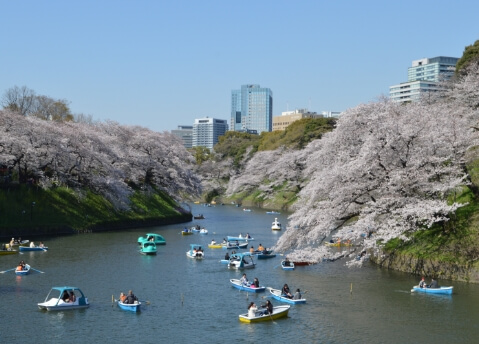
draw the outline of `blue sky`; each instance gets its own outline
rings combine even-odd
[[[246,84],[258,84],[273,90],[273,116],[298,108],[307,108],[313,111],[342,111],[359,104],[374,101],[381,95],[387,95],[390,86],[407,80],[407,69],[413,60],[426,57],[445,56],[461,57],[465,47],[479,39],[478,1],[411,0],[393,1],[340,1],[303,0],[293,1],[271,0],[214,1],[92,0],[73,1],[61,0],[32,0],[12,1],[2,0],[0,4],[0,95],[13,86],[26,86],[39,94],[69,101],[72,112],[90,115],[97,120],[113,120],[123,124],[139,125],[158,131],[175,129],[179,125],[193,125],[194,119],[206,116],[230,120],[230,91]]]

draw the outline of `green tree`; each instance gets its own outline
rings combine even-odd
[[[466,46],[464,50],[463,55],[459,60],[456,65],[456,69],[455,71],[456,75],[462,75],[466,73],[466,70],[469,65],[473,63],[479,63],[479,40],[478,40],[472,45]]]

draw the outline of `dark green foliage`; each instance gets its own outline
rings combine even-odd
[[[470,65],[474,63],[479,63],[479,40],[478,40],[472,45],[466,46],[462,56],[459,60],[456,65],[456,69],[455,71],[456,75],[461,75],[465,73],[466,68]]]

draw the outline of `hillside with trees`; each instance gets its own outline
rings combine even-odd
[[[172,208],[177,216],[181,217],[188,211],[180,207],[178,202],[182,200],[182,195],[196,195],[199,191],[200,183],[190,168],[195,161],[175,136],[169,133],[158,133],[138,126],[124,126],[113,122],[95,123],[80,123],[72,121],[46,120],[38,116],[25,116],[19,111],[4,110],[0,112],[0,194],[2,218],[0,226],[11,231],[25,226],[24,212],[36,211],[38,221],[40,214],[46,214],[42,226],[48,227],[48,218],[53,222],[53,216],[49,217],[46,204],[36,201],[29,189],[47,198],[59,197],[59,207],[66,199],[93,208],[83,212],[83,216],[89,215],[88,219],[82,218],[75,206],[62,207],[61,213],[79,221],[59,222],[62,216],[57,216],[53,225],[57,227],[66,226],[82,229],[127,219],[137,219],[141,222],[164,217],[160,209]],[[14,207],[11,202],[11,197],[15,192],[26,193]],[[96,216],[95,204],[105,212]]]
[[[212,154],[198,165],[196,170],[202,181],[203,192],[205,193],[205,201],[216,199],[226,202],[232,201],[248,205],[254,205],[274,209],[286,209],[293,204],[303,181],[300,173],[304,164],[302,149],[311,142],[320,138],[326,133],[331,131],[337,122],[335,118],[320,118],[314,119],[308,118],[293,122],[285,131],[264,132],[260,135],[235,132],[228,132],[220,138]],[[262,163],[263,171],[258,174],[248,173],[250,165],[254,166],[258,163]],[[290,163],[288,156],[297,157],[294,163]],[[282,165],[281,161],[286,161],[288,165]]]

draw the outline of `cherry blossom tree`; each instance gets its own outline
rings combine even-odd
[[[352,241],[363,249],[377,252],[382,244],[393,238],[408,240],[409,234],[449,220],[450,216],[461,205],[454,203],[448,204],[447,195],[467,182],[467,176],[464,166],[466,150],[477,143],[477,136],[471,128],[478,122],[478,73],[476,69],[452,87],[440,100],[402,105],[384,99],[377,102],[358,106],[343,113],[334,131],[325,135],[323,139],[312,142],[305,150],[309,154],[303,176],[309,179],[299,195],[294,214],[290,217],[287,229],[276,245],[277,250],[290,252],[292,256],[309,256],[309,260],[316,261],[322,258],[337,258],[339,254],[324,246],[323,242],[331,237]]]
[[[103,195],[119,209],[129,209],[129,197],[132,191],[131,183],[163,191],[178,200],[182,193],[195,194],[199,189],[199,181],[190,170],[193,159],[176,137],[168,133],[156,133],[145,128],[124,126],[111,122],[91,124],[67,122],[51,122],[32,117],[23,117],[8,111],[0,111],[0,164],[17,172],[20,182],[25,182],[27,178],[33,178],[44,187],[50,187],[53,183],[78,188],[87,188]]]

